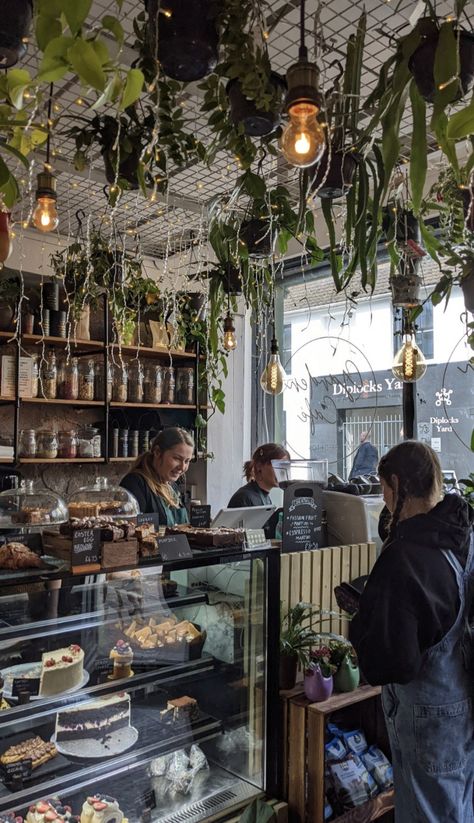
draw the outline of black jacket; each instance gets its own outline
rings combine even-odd
[[[243,486],[234,493],[228,503],[228,508],[236,508],[256,506],[272,505],[272,501],[269,493],[260,488],[254,479]]]
[[[474,517],[474,513],[463,499],[455,495],[449,494],[428,513],[417,515],[399,523],[394,538],[385,543],[381,554],[374,566],[360,600],[359,610],[350,624],[350,638],[358,654],[361,670],[372,685],[409,682],[417,676],[422,666],[424,652],[441,640],[455,621],[459,608],[458,588],[453,570],[441,550],[451,550],[465,567]]]
[[[368,441],[364,441],[359,447],[356,453],[350,474],[348,479],[362,475],[369,475],[377,471],[378,457],[378,450],[373,444]]]

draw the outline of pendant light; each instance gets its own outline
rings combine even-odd
[[[281,139],[281,150],[289,164],[301,168],[312,166],[320,160],[324,152],[325,146],[325,136],[323,128],[316,118],[321,106],[321,96],[318,89],[318,83],[319,71],[315,63],[309,62],[307,49],[304,42],[305,0],[301,0],[300,7],[300,44],[298,61],[287,70],[287,79],[288,91],[286,96],[285,105],[290,121],[284,130]]]
[[[413,326],[404,315],[403,343],[396,354],[392,366],[393,375],[405,383],[413,383],[420,379],[425,375],[427,368],[426,361],[422,352],[419,348],[416,343]]]
[[[36,206],[33,212],[32,218],[34,226],[39,230],[45,233],[50,232],[56,229],[59,223],[59,219],[56,207],[57,194],[56,193],[56,177],[51,173],[50,156],[50,138],[52,98],[53,84],[51,84],[49,98],[47,119],[48,131],[46,153],[46,159],[43,172],[37,174]]]
[[[260,380],[260,386],[265,393],[276,396],[282,393],[284,388],[286,378],[286,374],[282,366],[279,355],[279,347],[275,332],[275,322],[274,305],[273,307],[273,331],[270,349],[270,356],[267,365],[261,375]]]
[[[234,351],[237,347],[237,342],[235,334],[235,328],[232,316],[229,309],[224,320],[223,328],[224,332],[223,337],[223,346],[226,351]]]

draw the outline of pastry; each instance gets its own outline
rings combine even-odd
[[[68,506],[70,518],[80,518],[97,517],[99,514],[99,504],[82,501],[73,502],[68,502]]]
[[[42,658],[39,695],[46,696],[58,694],[81,685],[83,680],[83,674],[84,653],[80,646],[73,644],[68,647],[58,649],[54,651],[43,653]]]
[[[184,696],[179,698],[168,700],[166,709],[160,712],[161,717],[166,720],[171,720],[174,722],[181,722],[185,720],[195,721],[199,716],[199,710],[197,700],[188,696]]]
[[[0,823],[23,823],[23,817],[17,815],[12,812],[3,812],[0,816]]]
[[[43,568],[44,565],[41,559],[24,544],[17,542],[11,542],[0,547],[0,568],[4,569],[17,570],[29,568]]]
[[[123,819],[123,814],[120,809],[116,799],[107,795],[98,793],[95,795],[87,798],[82,807],[80,818],[80,823],[120,823]]]
[[[245,540],[245,531],[242,529],[232,529],[223,527],[215,528],[204,528],[194,527],[188,524],[181,524],[171,527],[166,527],[166,534],[185,534],[191,547],[222,547],[226,546],[243,547]]]
[[[161,579],[161,586],[164,597],[169,597],[176,594],[178,584],[177,582],[169,578],[162,574]]]
[[[43,741],[39,736],[28,739],[18,744],[7,749],[0,758],[0,764],[6,765],[32,759],[32,770],[45,763],[57,755],[57,749],[53,743]]]
[[[25,506],[22,510],[12,513],[11,517],[12,523],[37,525],[51,522],[50,521],[50,511],[48,508],[36,507],[29,507]]]
[[[124,692],[114,694],[77,704],[69,709],[66,708],[57,712],[55,737],[56,741],[86,739],[93,739],[104,743],[111,733],[126,728],[130,726],[130,696]]]
[[[160,648],[164,646],[177,646],[200,643],[204,642],[205,636],[194,624],[187,620],[177,623],[176,617],[169,617],[167,620],[157,623],[154,617],[150,617],[147,626],[134,620],[124,633],[133,643],[144,649]]]
[[[116,679],[130,677],[133,673],[131,667],[133,659],[133,652],[131,646],[125,641],[120,638],[112,649],[109,656],[113,661],[113,671],[112,678]]]
[[[45,800],[41,800],[30,806],[26,818],[26,823],[52,823],[53,820],[56,823],[69,823],[78,820],[73,814],[70,806],[62,804],[59,797],[52,797]]]

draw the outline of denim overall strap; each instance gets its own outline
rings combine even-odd
[[[392,752],[395,781],[395,823],[474,823],[473,800],[474,776],[474,723],[471,697],[472,685],[472,673],[466,663],[463,645],[469,638],[467,623],[468,591],[474,577],[474,539],[471,533],[470,547],[464,570],[452,551],[442,551],[458,583],[459,608],[456,620],[441,641],[426,651],[421,671],[415,680],[405,685],[393,684],[383,687],[382,698]]]

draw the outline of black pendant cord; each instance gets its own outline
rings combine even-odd
[[[305,0],[300,0],[300,36],[299,59],[302,60],[307,60],[308,55],[306,46],[305,45]]]
[[[51,114],[52,110],[53,88],[53,83],[51,83],[50,88],[48,104],[47,119],[47,133],[46,156],[46,165],[48,168],[48,172],[50,169],[50,152],[51,130]]]
[[[404,440],[413,439],[414,435],[415,409],[415,394],[416,382],[407,383],[403,381],[402,398],[403,436]]]

